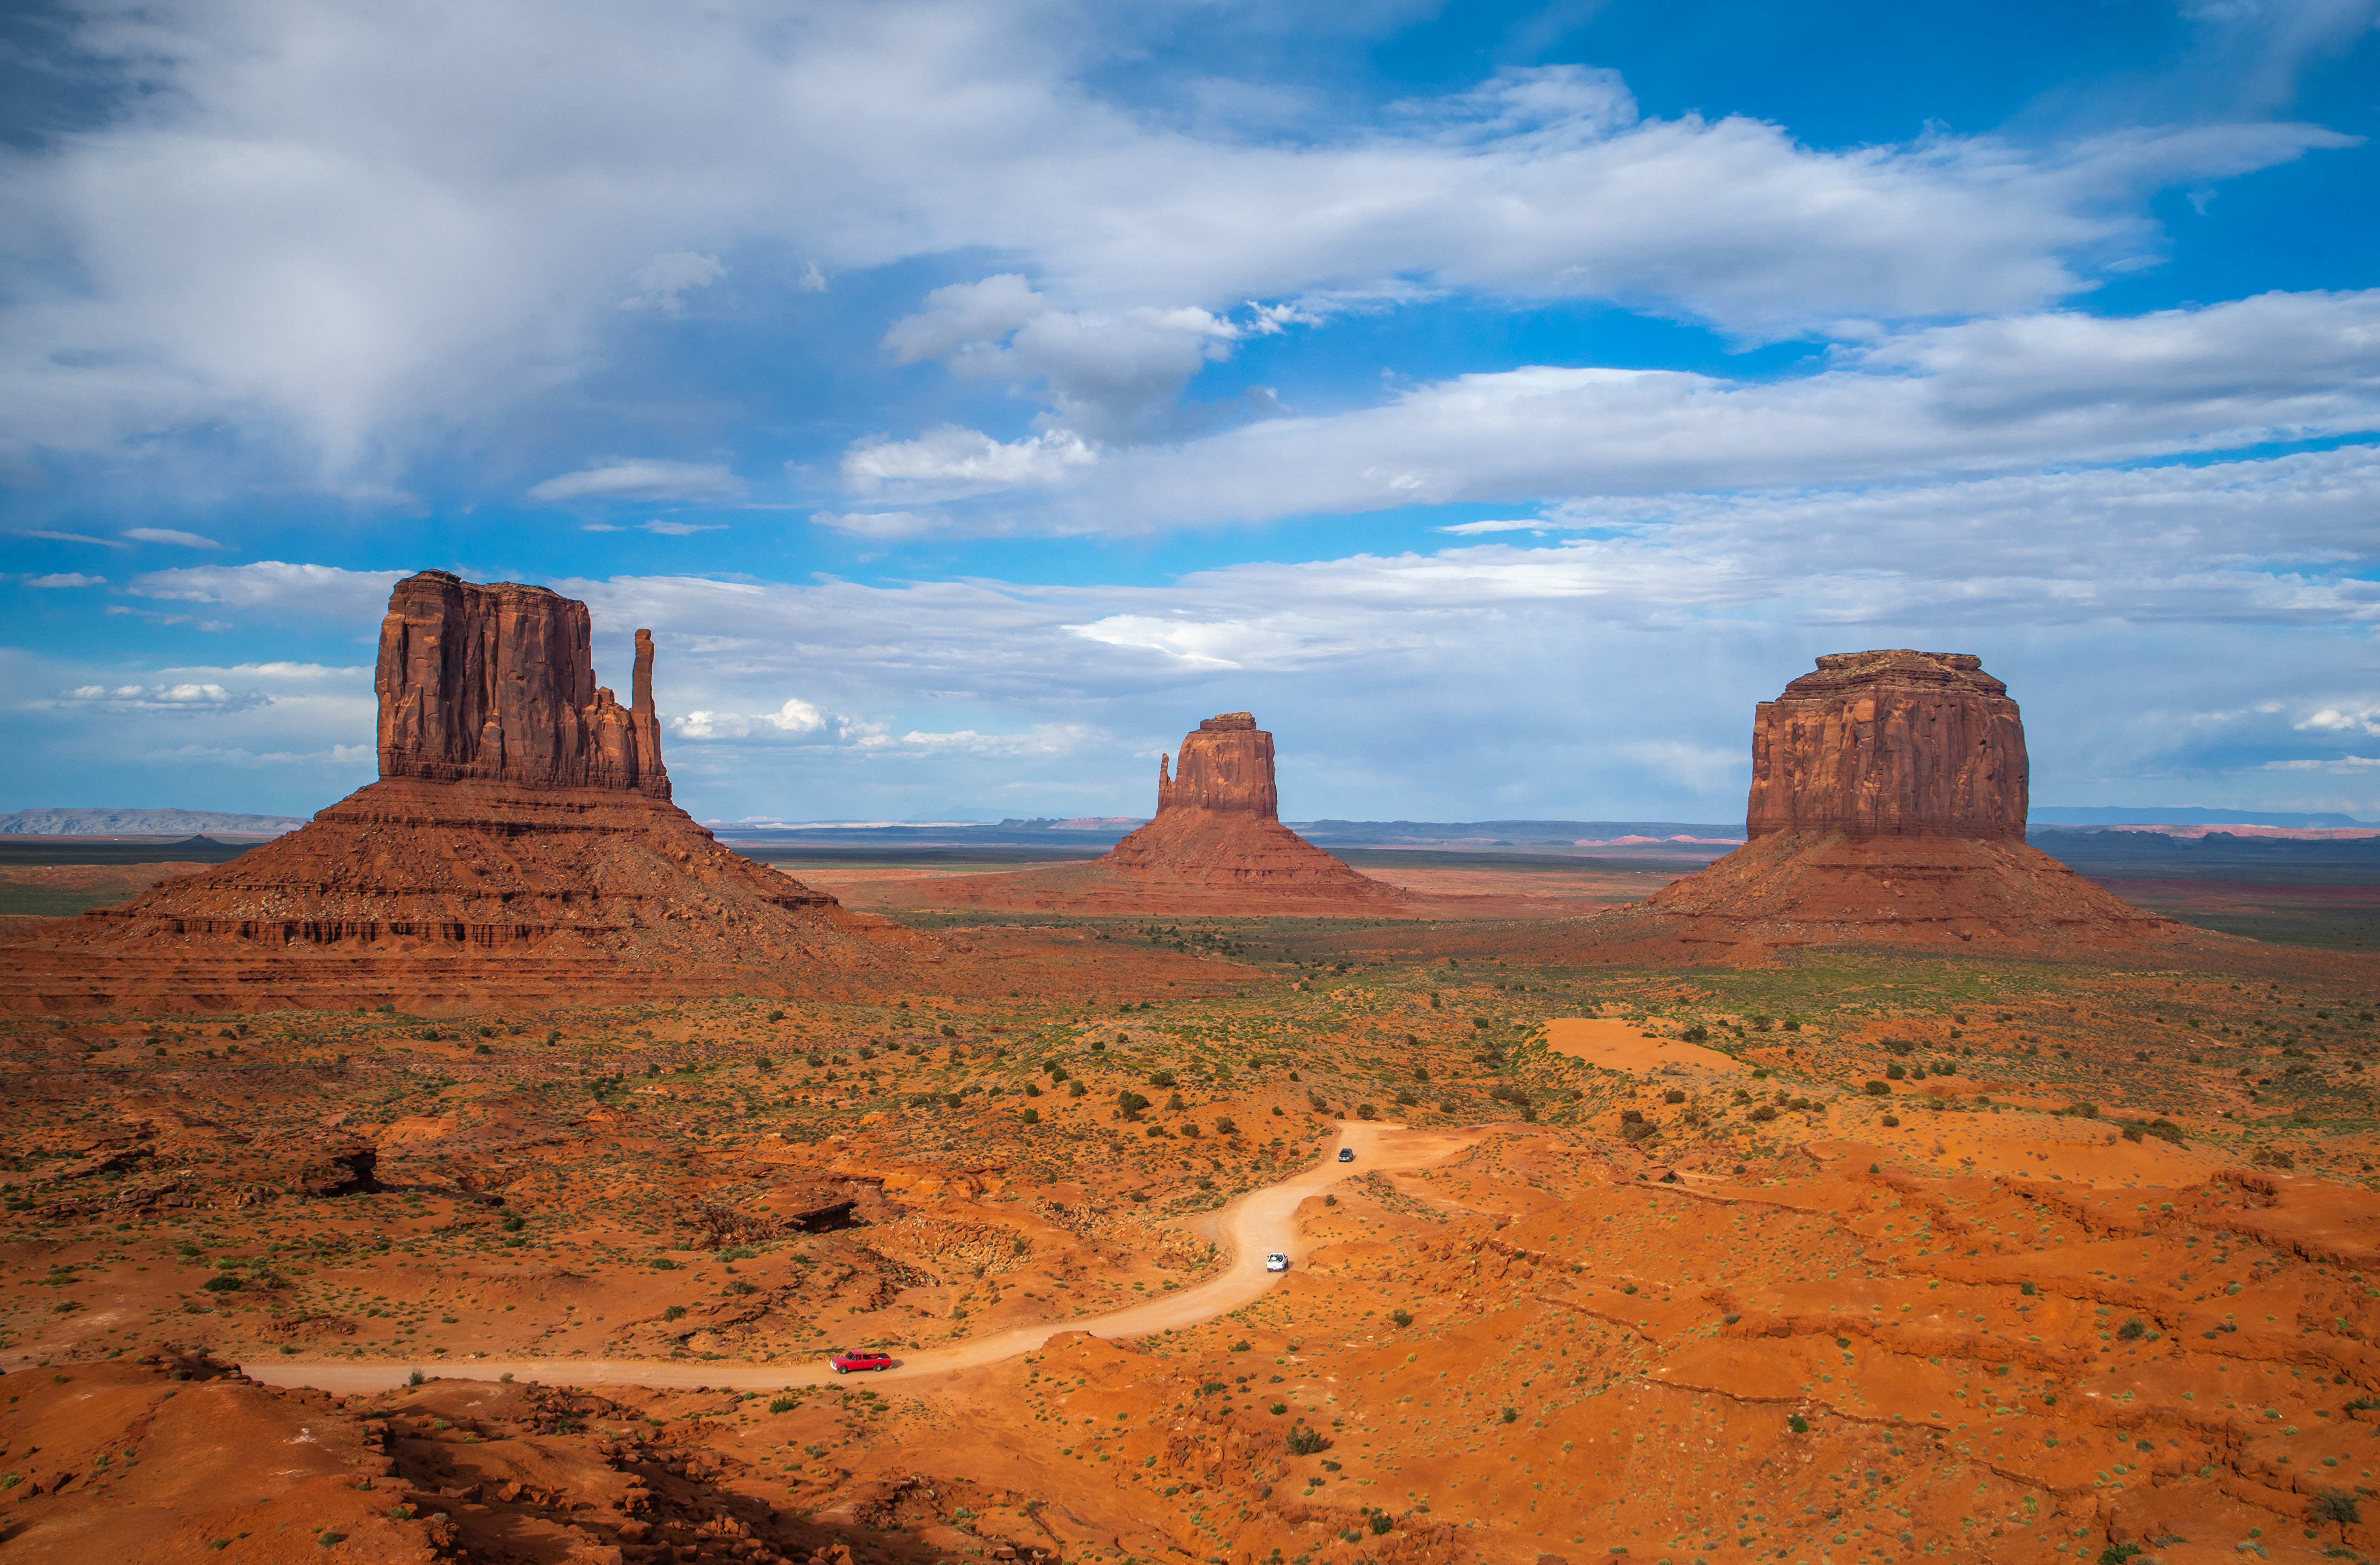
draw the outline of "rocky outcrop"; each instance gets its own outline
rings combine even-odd
[[[623,710],[611,690],[594,683],[588,606],[540,587],[509,583],[477,586],[442,571],[423,571],[396,584],[383,622],[375,683],[379,702],[380,776],[498,782],[528,788],[599,787],[670,797],[650,685],[653,650],[650,631],[638,630],[633,706]]]
[[[1340,916],[1413,916],[1415,900],[1396,887],[1361,874],[1280,824],[1273,736],[1245,711],[1207,719],[1184,739],[1177,757],[1160,757],[1157,815],[1104,856],[1088,864],[1009,874],[954,878],[921,883],[913,892],[917,905],[979,905],[1087,912]]]
[[[1851,837],[1944,836],[2022,843],[2028,805],[2028,770],[2022,719],[2003,683],[1983,672],[1975,655],[1896,649],[1821,656],[1815,671],[1792,681],[1778,699],[1756,707],[1747,834],[1753,840],[1778,831],[1825,830]]]
[[[1756,709],[1746,844],[1626,911],[1592,921],[1596,943],[1661,947],[1682,957],[1749,956],[1805,944],[1912,942],[2040,952],[2119,947],[2191,937],[2183,926],[2130,904],[2024,843],[2028,767],[2019,708],[1974,656],[1889,649],[1822,656],[1815,669]]]
[[[1160,756],[1158,815],[1182,808],[1257,814],[1268,819],[1278,819],[1278,799],[1272,734],[1257,727],[1252,712],[1234,712],[1207,719],[1182,742],[1178,771],[1170,778],[1166,770],[1171,758]]]
[[[383,622],[378,674],[381,779],[321,812],[306,827],[205,872],[169,880],[124,904],[70,921],[32,926],[9,940],[0,964],[0,1009],[79,1010],[120,1003],[171,1010],[245,1009],[261,1005],[389,1003],[427,1011],[511,999],[589,1001],[621,993],[807,992],[826,968],[875,965],[883,952],[919,945],[905,930],[845,913],[832,899],[727,849],[670,801],[652,691],[653,640],[638,630],[631,708],[594,683],[588,608],[538,586],[470,584],[439,571],[399,582]]]

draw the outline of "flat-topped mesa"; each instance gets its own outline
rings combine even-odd
[[[1169,778],[1167,769],[1170,758],[1160,757],[1158,815],[1176,810],[1197,809],[1257,814],[1267,819],[1279,819],[1273,734],[1257,727],[1251,712],[1224,713],[1206,720],[1182,742],[1179,770]]]
[[[1747,825],[1749,839],[1788,831],[1823,831],[1857,838],[1908,836],[2022,841],[2028,807],[2028,763],[2019,707],[1973,655],[1889,649],[1820,656],[1815,671],[1792,681],[1777,700],[1757,705]]]
[[[612,691],[594,684],[589,608],[545,588],[514,583],[471,584],[443,571],[424,571],[395,584],[382,625],[375,685],[379,701],[379,770],[382,779],[481,780],[533,788],[599,788],[670,797],[651,692],[652,641],[649,630],[638,630],[632,707],[621,708]]]

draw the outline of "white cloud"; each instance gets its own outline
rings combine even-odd
[[[200,549],[219,550],[226,546],[217,541],[190,532],[150,528],[136,528],[124,530],[122,537],[140,541],[169,544]]]
[[[117,549],[126,549],[130,546],[121,541],[61,531],[39,529],[12,529],[13,536],[50,540],[80,543]]]
[[[2117,320],[2064,313],[1919,329],[1837,351],[1832,367],[1803,378],[1743,382],[1681,371],[1540,367],[1464,376],[1412,388],[1381,406],[1328,417],[1276,419],[1178,445],[1109,452],[1095,464],[986,473],[986,480],[1052,488],[978,521],[997,530],[1129,531],[1224,519],[1254,520],[1422,503],[1626,495],[1861,482],[2122,460],[2364,432],[2380,427],[2380,290],[2342,294],[2272,294],[2216,306]]]
[[[2265,762],[2260,770],[2267,770],[2350,774],[2380,769],[2380,757],[2362,757],[2350,754],[2334,758],[2292,759]]]
[[[707,530],[725,530],[724,524],[695,524],[661,520],[652,520],[640,524],[641,529],[660,535],[677,537],[691,536]]]
[[[685,314],[684,295],[692,290],[709,286],[725,275],[728,269],[714,256],[680,251],[660,255],[636,271],[633,277],[638,292],[618,302],[619,309],[655,309],[671,318]]]
[[[55,588],[76,588],[103,584],[107,578],[103,576],[88,576],[76,573],[59,573],[49,575],[25,577],[26,584],[32,587]]]
[[[860,537],[882,540],[892,540],[921,536],[944,525],[944,517],[932,514],[901,510],[885,512],[840,514],[829,512],[814,512],[809,519],[815,524]]]
[[[743,492],[743,485],[726,466],[650,459],[625,459],[557,476],[537,484],[527,492],[529,500],[552,503],[581,500],[650,500],[672,499],[700,501],[733,499]]]
[[[894,323],[883,343],[897,363],[941,359],[961,376],[1002,379],[1043,388],[1050,406],[1044,423],[1102,442],[1129,442],[1180,429],[1185,416],[1177,402],[1184,386],[1205,364],[1228,356],[1230,346],[1252,330],[1197,307],[1138,307],[1101,312],[1055,309],[1019,275],[1009,273],[933,290],[924,310]],[[1293,308],[1267,310],[1257,306],[1261,331],[1277,334],[1287,321],[1312,319]]]
[[[613,358],[622,300],[668,312],[745,250],[808,279],[917,258],[980,252],[1031,278],[1053,312],[1000,345],[1088,439],[1147,424],[1159,386],[1218,340],[1210,324],[1249,299],[1403,298],[1454,289],[1509,298],[1602,297],[1711,321],[1746,336],[2044,307],[2161,248],[2142,198],[2276,164],[2348,140],[2311,126],[2266,123],[2145,128],[2052,147],[1939,133],[1904,143],[1828,151],[1749,118],[1641,118],[1617,79],[1583,66],[1519,70],[1366,125],[1287,140],[1224,120],[1179,128],[1083,87],[1093,67],[1181,23],[1172,11],[1084,10],[1042,0],[825,1],[789,21],[730,7],[712,24],[674,5],[580,0],[411,10],[231,0],[208,7],[86,10],[69,41],[99,99],[122,85],[127,112],[5,158],[14,250],[0,320],[0,419],[10,451],[118,452],[164,431],[230,429],[269,460],[334,490],[388,483],[410,455],[586,380]]]
[[[2380,702],[2370,702],[2358,709],[2325,707],[2294,725],[2299,731],[2323,731],[2380,736]]]
[[[365,625],[374,624],[386,606],[389,591],[405,573],[358,571],[325,565],[266,561],[237,566],[201,566],[142,573],[133,577],[128,590],[139,597],[223,604],[236,608],[299,613],[344,619]]]
[[[842,465],[846,482],[859,493],[925,493],[946,497],[1054,482],[1070,471],[1096,464],[1099,454],[1070,431],[1054,431],[1008,443],[954,425],[942,423],[912,441],[880,441],[857,444],[845,453]]]

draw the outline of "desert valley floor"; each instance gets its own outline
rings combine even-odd
[[[2215,937],[2157,959],[2066,963],[1850,949],[1688,969],[1579,959],[1565,921],[1110,918],[911,913],[977,983],[889,972],[820,1000],[749,997],[413,1014],[395,1010],[21,1016],[0,1025],[6,1101],[0,1256],[0,1544],[11,1559],[958,1560],[1431,1561],[2353,1559],[2380,1548],[2370,1504],[2380,1423],[2372,958]],[[881,1376],[828,1374],[832,1350],[891,1353]]]

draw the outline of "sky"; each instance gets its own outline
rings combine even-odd
[[[372,652],[390,583],[418,568],[544,584],[592,605],[599,677],[625,688],[633,630],[650,628],[676,798],[703,819],[951,819],[1149,814],[1157,759],[1203,716],[1247,709],[1277,734],[1285,818],[1740,820],[1754,708],[1828,652],[1895,646],[1976,653],[2023,707],[2036,805],[2380,812],[2380,0],[2014,0],[1991,7],[1564,0],[1553,4],[602,0],[28,4],[0,16],[0,678],[8,708],[0,807],[139,806],[307,814],[372,778]]]

